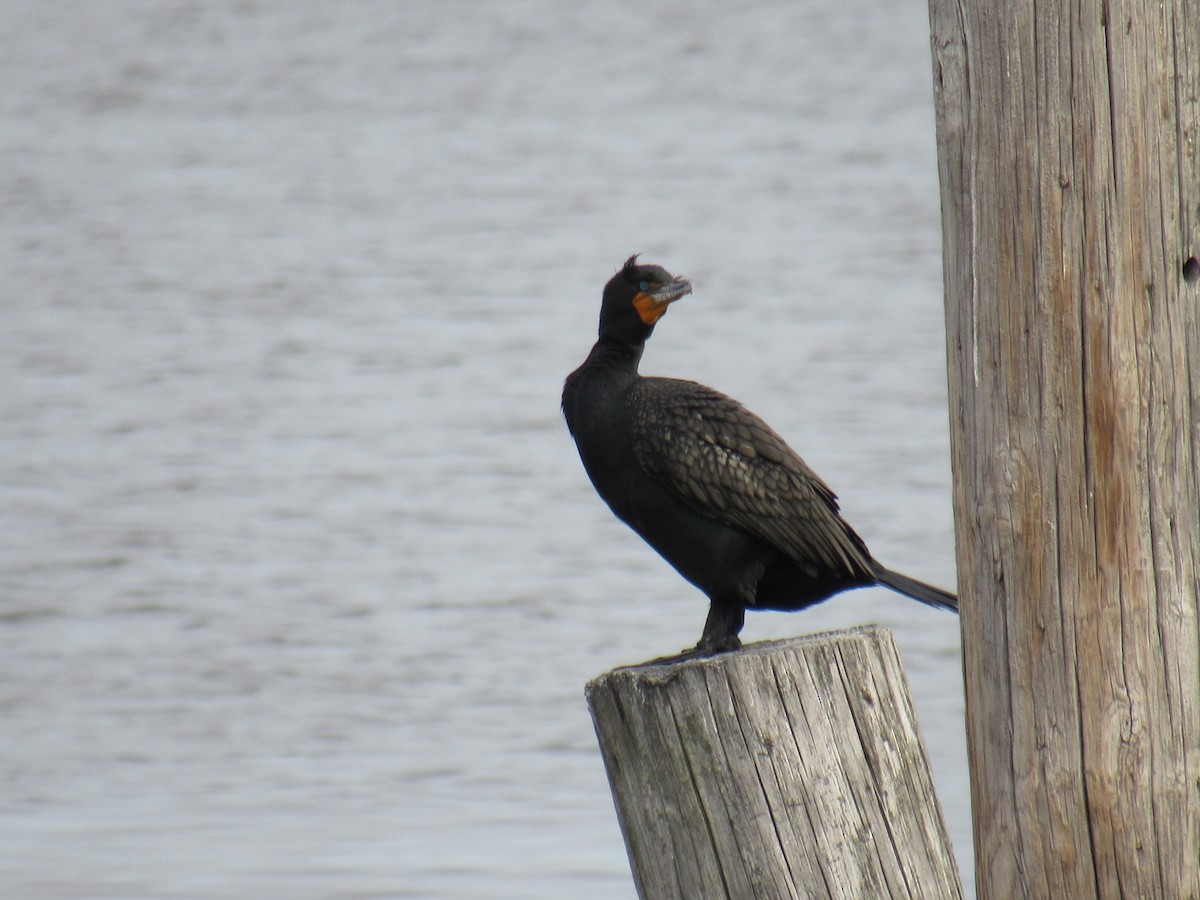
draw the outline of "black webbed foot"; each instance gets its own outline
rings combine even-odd
[[[735,635],[728,635],[719,641],[710,642],[703,639],[694,647],[677,654],[656,658],[648,661],[642,665],[667,665],[690,660],[706,658],[723,653],[736,651],[742,647],[740,639]]]

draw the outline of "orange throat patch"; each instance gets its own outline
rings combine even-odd
[[[654,325],[665,313],[672,300],[656,299],[644,292],[639,292],[634,296],[633,303],[642,321],[647,325]]]

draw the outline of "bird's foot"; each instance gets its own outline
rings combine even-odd
[[[690,660],[706,658],[740,649],[742,645],[740,639],[735,635],[729,635],[718,641],[707,641],[703,639],[694,647],[683,651],[681,653],[657,658],[648,661],[642,665],[667,665]]]

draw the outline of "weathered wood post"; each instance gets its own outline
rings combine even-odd
[[[1200,566],[1200,263],[1200,7],[1195,0],[985,0],[930,0],[942,207],[955,503],[978,889],[982,898],[1200,897],[1200,629],[1196,615]]]
[[[961,889],[896,647],[887,630],[873,628],[753,645],[736,653],[666,666],[643,666],[615,670],[588,683],[587,693],[639,894],[649,900],[727,898],[959,898]]]

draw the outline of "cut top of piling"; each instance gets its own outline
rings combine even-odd
[[[639,893],[642,898],[679,897],[962,897],[960,882],[896,646],[888,629],[869,627],[752,645],[734,653],[670,664],[621,667],[592,680],[586,690]]]

